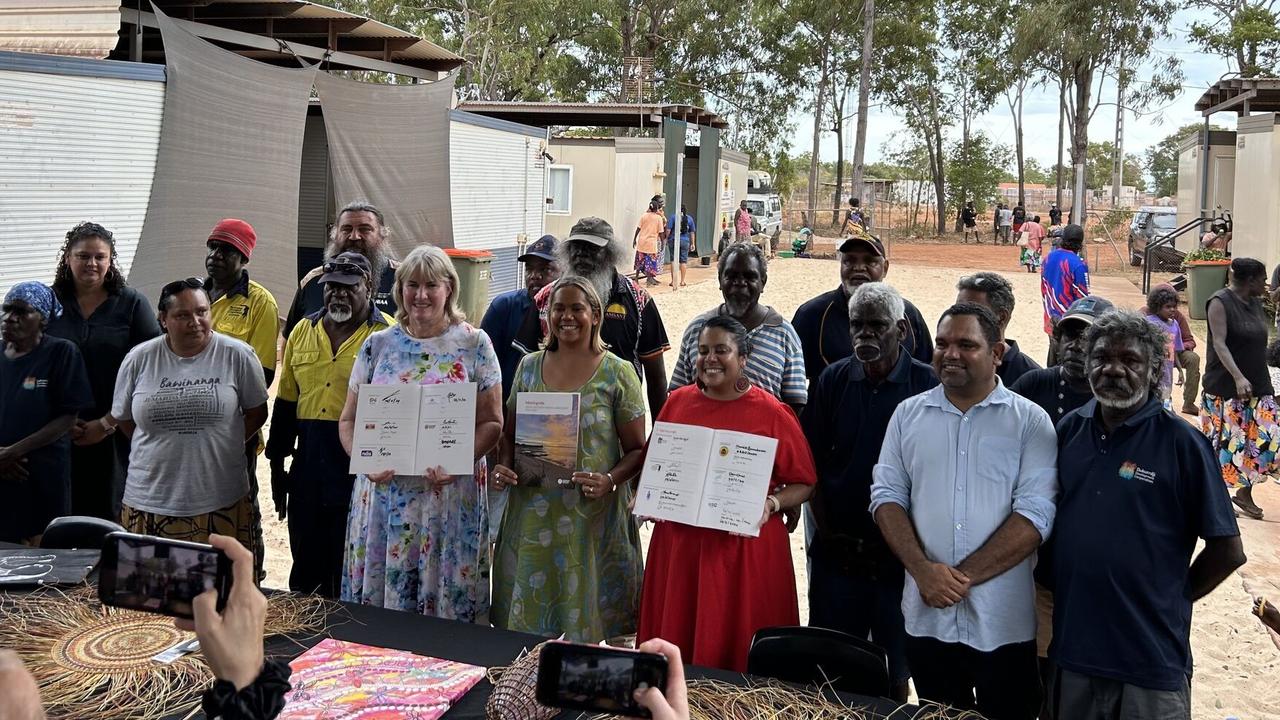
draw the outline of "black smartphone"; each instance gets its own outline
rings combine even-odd
[[[103,604],[123,608],[150,612],[191,619],[193,615],[192,599],[209,590],[217,590],[217,610],[223,610],[232,582],[231,564],[225,554],[211,545],[114,531],[106,537],[99,566],[98,593]]]
[[[668,674],[667,658],[661,654],[647,653],[601,646],[552,641],[545,644],[540,652],[536,697],[538,703],[550,707],[603,712],[643,718],[651,717],[649,711],[636,703],[633,694],[635,690],[656,687],[665,692]]]

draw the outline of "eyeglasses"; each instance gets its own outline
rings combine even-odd
[[[196,277],[189,277],[184,279],[173,281],[163,286],[160,294],[162,299],[179,293],[186,289],[200,289],[204,288],[204,283],[203,279]]]
[[[357,274],[363,277],[369,277],[364,268],[353,263],[329,261],[322,264],[322,272],[326,274],[330,273],[349,274]]]

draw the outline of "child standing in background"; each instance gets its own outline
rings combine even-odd
[[[1177,369],[1176,385],[1181,386],[1186,379],[1179,355],[1184,348],[1180,329],[1174,316],[1179,304],[1178,294],[1169,287],[1157,286],[1148,294],[1146,319],[1154,325],[1164,330],[1168,340],[1165,360],[1160,383],[1161,398],[1166,409],[1172,411],[1171,396],[1174,383],[1172,370]]]

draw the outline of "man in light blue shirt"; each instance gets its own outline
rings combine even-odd
[[[902,606],[907,632],[907,656],[920,698],[977,711],[991,720],[1034,720],[1041,703],[1035,643],[1036,623],[1032,571],[1036,549],[1048,537],[1055,516],[1057,437],[1046,412],[1033,403],[1009,391],[995,374],[1005,352],[997,319],[986,307],[961,303],[944,312],[937,329],[933,365],[942,385],[902,402],[891,419],[873,476],[870,509],[885,540],[907,569]]]

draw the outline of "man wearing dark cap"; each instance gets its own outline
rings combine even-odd
[[[670,346],[658,309],[646,291],[630,278],[620,274],[614,269],[627,261],[630,250],[615,235],[609,223],[598,217],[587,217],[579,220],[571,229],[569,237],[558,245],[556,254],[559,267],[563,273],[585,278],[597,292],[605,311],[600,336],[611,352],[632,364],[638,375],[645,382],[651,414],[656,417],[667,397],[666,376],[663,354]],[[521,353],[537,351],[546,335],[550,285],[539,291],[512,344]]]
[[[335,598],[339,597],[348,508],[354,477],[348,473],[349,459],[338,438],[338,420],[345,401],[352,367],[360,349],[371,334],[387,328],[394,321],[372,304],[372,265],[362,254],[345,252],[325,263],[318,281],[323,290],[324,307],[301,320],[287,340],[266,454],[270,461],[273,498],[278,518],[287,518],[293,562],[289,582],[290,590]],[[291,467],[286,472],[285,459],[293,456]]]
[[[208,274],[204,284],[211,300],[210,319],[214,331],[247,343],[252,348],[262,367],[266,385],[270,387],[275,373],[279,327],[278,306],[273,296],[260,284],[251,280],[246,268],[256,244],[256,233],[247,222],[237,219],[224,219],[217,224],[208,237],[205,267]],[[256,455],[262,450],[262,436],[260,432],[246,444],[247,464],[253,509],[253,548],[259,580],[265,577],[261,565],[264,551],[260,511],[257,501]]]
[[[511,346],[526,316],[534,305],[534,298],[542,288],[557,280],[561,274],[556,259],[557,238],[549,234],[543,236],[527,247],[525,252],[517,258],[524,268],[525,288],[508,291],[497,296],[492,300],[481,322],[481,328],[489,335],[499,360],[502,376],[504,402],[509,394],[514,372],[523,353]]]
[[[397,308],[394,296],[395,252],[389,241],[390,231],[380,210],[368,202],[359,200],[348,203],[339,210],[329,233],[329,243],[326,249],[326,258],[331,259],[346,251],[362,254],[373,268],[374,288],[374,304],[388,315],[394,316]],[[283,331],[286,339],[295,325],[305,317],[318,311],[323,307],[323,290],[317,278],[323,273],[323,265],[311,270],[303,277],[288,314]]]
[[[1047,365],[1055,365],[1056,352],[1052,338],[1054,324],[1076,300],[1089,295],[1089,281],[1087,265],[1081,256],[1084,239],[1084,230],[1080,225],[1070,224],[1063,229],[1059,245],[1045,259],[1042,266],[1042,279],[1041,288],[1044,307],[1044,330],[1051,337]]]
[[[852,354],[853,350],[848,328],[848,304],[853,290],[865,283],[883,281],[890,268],[882,242],[878,238],[865,232],[859,227],[839,245],[841,286],[806,302],[795,313],[792,324],[800,338],[804,350],[806,374],[812,383],[827,366]],[[929,329],[918,309],[904,297],[905,315],[909,329],[902,341],[911,356],[927,364],[932,362],[933,344]]]
[[[1114,308],[1113,304],[1103,297],[1092,295],[1076,300],[1057,322],[1053,331],[1053,340],[1056,345],[1058,365],[1047,368],[1030,370],[1010,385],[1012,391],[1034,402],[1047,412],[1055,425],[1067,414],[1089,401],[1093,396],[1085,371],[1085,334],[1096,319]]]

